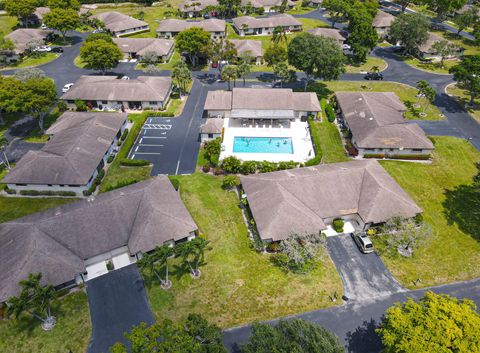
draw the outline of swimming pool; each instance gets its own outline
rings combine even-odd
[[[292,139],[289,137],[282,138],[278,137],[234,137],[233,150],[234,153],[273,153],[294,154]]]

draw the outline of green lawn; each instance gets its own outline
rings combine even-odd
[[[211,241],[211,250],[206,252],[205,257],[206,265],[201,268],[202,277],[196,281],[186,274],[177,279],[175,269],[171,269],[173,288],[168,291],[161,291],[157,283],[147,287],[152,309],[157,319],[169,318],[176,321],[183,319],[191,312],[202,314],[212,323],[227,327],[248,323],[257,320],[265,320],[333,305],[327,295],[333,295],[335,291],[341,297],[342,287],[340,279],[328,255],[324,254],[316,269],[312,273],[305,275],[286,274],[269,262],[268,255],[256,253],[252,248],[241,213],[237,195],[233,192],[228,192],[221,189],[222,178],[198,173],[188,176],[178,176],[182,198],[204,237]]]
[[[57,319],[57,323],[53,330],[47,332],[42,330],[38,321],[30,316],[25,315],[16,320],[0,320],[0,351],[3,353],[25,353],[38,352],[47,353],[70,352],[81,353],[86,352],[88,344],[91,328],[87,297],[84,292],[75,292],[60,299],[54,302],[52,308],[52,313]]]
[[[347,155],[345,150],[343,147],[339,132],[335,124],[328,122],[325,118],[325,121],[319,122],[313,122],[312,134],[316,135],[319,142],[322,155],[321,163],[331,163],[342,162],[350,160]]]
[[[151,170],[151,166],[131,167],[124,167],[120,165],[120,161],[128,156],[128,154],[134,143],[147,117],[152,114],[151,111],[139,114],[130,114],[129,118],[134,124],[130,130],[130,131],[115,159],[111,164],[100,186],[100,192],[105,192],[118,187],[119,186],[141,181],[148,179],[150,176]]]
[[[422,118],[419,114],[421,110],[413,108],[412,104],[416,103],[416,98],[417,90],[413,87],[399,83],[383,81],[367,81],[363,82],[359,81],[326,81],[324,82],[317,82],[309,86],[311,91],[316,91],[319,97],[328,97],[339,91],[392,92],[396,93],[409,109],[406,113],[406,119],[412,119],[435,120],[442,120],[441,112],[433,104],[428,104],[426,110],[426,116]]]
[[[0,33],[4,36],[8,34],[14,30],[17,26],[18,25],[18,21],[17,17],[10,16],[6,15],[0,15]]]
[[[372,68],[376,66],[378,67],[380,71],[384,71],[387,67],[387,63],[382,59],[377,57],[370,57],[370,55],[367,59],[366,63],[359,65],[347,65],[346,68],[346,72],[349,73],[358,73],[367,71],[372,71]]]
[[[458,60],[448,60],[444,61],[444,65],[442,66],[436,62],[423,62],[417,58],[411,57],[399,57],[407,64],[420,70],[438,74],[448,74],[451,67],[458,64]]]
[[[442,37],[450,41],[456,45],[456,46],[465,48],[465,50],[464,54],[467,55],[473,55],[480,54],[480,48],[477,43],[473,40],[468,39],[463,37],[459,37],[457,36],[453,33],[445,31],[433,31],[431,32]]]
[[[380,251],[382,258],[392,273],[404,285],[411,288],[414,280],[421,279],[421,286],[438,285],[454,281],[468,280],[480,276],[480,225],[478,192],[471,187],[472,177],[476,172],[474,162],[480,162],[480,154],[465,140],[449,137],[435,137],[433,140],[436,148],[432,165],[393,161],[381,161],[384,167],[424,211],[424,221],[433,228],[433,235],[426,245],[415,251],[412,258],[405,258],[390,252],[383,252],[382,241],[377,238],[373,239],[375,245]]]
[[[59,54],[53,53],[45,53],[37,57],[27,57],[20,61],[8,67],[2,68],[2,70],[16,69],[23,68],[27,68],[39,66],[50,62],[54,60],[59,57]]]
[[[451,85],[447,87],[447,92],[448,94],[453,96],[464,105],[464,106],[470,102],[470,98],[468,93],[469,92],[461,88],[456,85]],[[480,123],[480,99],[476,99],[475,101],[475,105],[474,107],[470,107],[469,106],[468,111],[473,118],[478,122]]]

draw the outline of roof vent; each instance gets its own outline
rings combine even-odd
[[[366,116],[365,111],[364,113],[363,111],[359,113],[359,115],[361,118],[365,118]]]
[[[374,120],[373,117],[370,117],[369,120],[372,121]]]

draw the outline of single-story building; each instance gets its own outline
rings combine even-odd
[[[388,36],[388,32],[391,26],[391,25],[395,19],[395,16],[381,10],[378,10],[377,14],[374,19],[373,22],[373,26],[376,30],[380,38],[383,38]]]
[[[226,35],[226,21],[212,18],[211,19],[195,21],[191,21],[175,19],[167,19],[159,21],[159,25],[157,29],[157,36],[165,38],[172,38],[181,32],[190,28],[195,27],[201,28],[211,34],[212,39],[224,38]]]
[[[224,122],[223,118],[207,118],[205,123],[201,125],[200,130],[200,141],[203,142],[212,140],[221,137]]]
[[[443,40],[445,38],[429,32],[429,36],[426,42],[419,47],[419,54],[422,59],[427,60],[436,61],[440,61],[441,57],[433,47],[434,44]],[[453,46],[454,50],[451,55],[444,58],[445,59],[453,59],[462,56],[464,52],[464,48],[459,47],[455,46],[452,42],[448,42]]]
[[[323,0],[308,0],[307,6],[314,7],[320,7],[321,9],[323,2]]]
[[[233,19],[233,26],[235,30],[240,36],[251,35],[271,35],[276,27],[283,27],[284,32],[298,31],[302,31],[302,23],[292,16],[287,14],[279,14],[274,16],[257,18],[256,17],[246,16],[238,17]]]
[[[51,284],[58,289],[73,287],[81,283],[136,262],[140,258],[145,254],[164,244],[170,245],[195,238],[198,228],[166,175],[160,175],[149,180],[76,202],[67,204],[5,223],[0,224],[0,302],[6,302],[9,297],[18,295],[20,291],[19,281],[26,279],[29,273],[42,273],[42,285]]]
[[[233,39],[229,40],[235,47],[237,51],[237,57],[247,56],[251,56],[256,65],[260,65],[262,63],[263,55],[262,41],[250,40],[237,40]]]
[[[362,160],[339,163],[327,164],[275,172],[244,176],[239,177],[261,240],[272,242],[283,240],[292,235],[312,235],[324,232],[328,235],[335,235],[332,226],[333,220],[340,218],[345,221],[344,229],[363,231],[373,224],[382,223],[395,216],[414,217],[422,211],[411,198],[375,160]]]
[[[103,169],[108,158],[117,146],[117,142],[127,125],[128,121],[127,114],[123,113],[100,113],[78,112],[66,112],[45,132],[51,139],[39,150],[32,150],[26,153],[15,166],[1,181],[7,185],[9,189],[16,190],[18,195],[23,190],[62,192],[62,191],[75,192],[77,196],[82,196],[84,191],[89,189],[98,173]]]
[[[359,156],[380,155],[387,157],[401,158],[401,156],[412,158],[416,156],[423,158],[431,154],[434,148],[433,144],[418,124],[406,122],[404,115],[407,109],[394,92],[336,92],[339,119],[351,133],[351,142],[358,151]]]
[[[255,9],[263,8],[265,13],[276,12],[278,12],[279,8],[282,6],[283,0],[253,0],[249,1]],[[287,0],[286,7],[287,5],[287,9],[293,9],[295,6],[295,2],[290,0]]]
[[[52,10],[48,7],[37,7],[32,15],[27,18],[26,20],[22,20],[22,25],[25,26],[38,26],[42,24],[43,22],[44,15],[50,12]]]
[[[147,53],[154,53],[164,62],[168,62],[170,59],[174,51],[174,42],[173,40],[157,38],[114,38],[113,40],[118,46],[124,55],[126,59],[136,59],[140,61],[142,60],[142,56]]]
[[[316,27],[318,28],[309,29],[306,31],[312,34],[317,36],[321,36],[330,38],[334,39],[341,47],[343,45],[346,39],[341,33],[340,30],[331,28]]]
[[[179,11],[186,17],[200,17],[206,11],[207,7],[215,7],[219,6],[218,0],[201,0],[197,1],[191,0],[187,0],[179,5]]]
[[[45,43],[49,37],[52,33],[52,30],[47,30],[28,28],[21,28],[17,29],[5,36],[6,39],[10,39],[14,44],[15,46],[14,50],[4,51],[1,55],[6,58],[7,63],[18,60],[27,50],[30,43],[34,41]]]
[[[92,19],[97,19],[101,21],[104,25],[106,30],[107,30],[115,36],[118,37],[125,35],[147,31],[149,30],[149,26],[147,22],[139,20],[119,12],[111,11],[97,14],[90,17]]]
[[[169,99],[173,85],[171,77],[149,76],[140,76],[136,79],[124,80],[119,79],[115,76],[82,76],[68,92],[62,95],[60,99],[66,102],[69,108],[75,108],[75,100],[81,100],[86,102],[89,107],[100,110],[142,110],[147,108],[158,110],[164,109]]]

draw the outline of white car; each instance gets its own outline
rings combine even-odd
[[[351,46],[347,44],[342,44],[342,49],[349,50],[351,49]]]
[[[104,30],[102,29],[96,29],[92,32],[93,34],[104,33]]]
[[[50,46],[41,46],[37,47],[34,51],[39,52],[50,52],[52,50]]]
[[[69,91],[74,84],[75,83],[69,83],[63,86],[65,87],[62,88],[62,92],[65,93]]]
[[[121,80],[130,80],[130,77],[128,76],[123,76],[122,75]]]
[[[355,242],[359,248],[361,252],[366,253],[364,254],[372,253],[374,250],[373,245],[371,241],[368,236],[364,233],[355,233],[357,234],[352,234],[352,236]]]
[[[42,24],[41,27],[42,30],[45,30],[49,28],[44,24]]]

